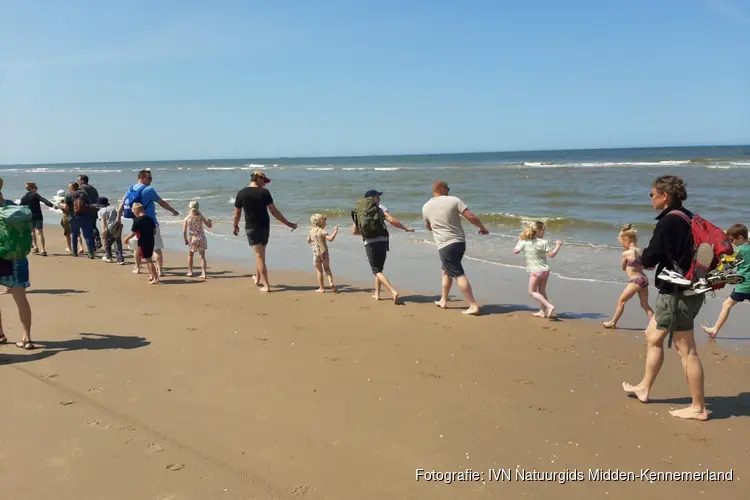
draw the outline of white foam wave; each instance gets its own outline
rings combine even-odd
[[[213,171],[231,171],[239,169],[241,167],[207,167],[206,170]]]
[[[401,169],[398,167],[377,167],[379,168],[375,168],[372,170],[381,171],[397,171]]]
[[[232,203],[231,204],[235,203],[236,200],[235,197],[231,197],[228,201],[228,203]]]
[[[311,171],[330,171],[335,169],[332,167],[307,167],[306,170]]]
[[[342,170],[347,171],[363,171],[368,169],[365,167],[344,167],[346,168],[342,168]]]
[[[251,164],[247,164],[244,166],[253,169],[260,169],[265,168],[265,165],[261,164],[255,164],[249,163]],[[274,165],[272,166],[276,166],[278,165]]]

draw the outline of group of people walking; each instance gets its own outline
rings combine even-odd
[[[679,418],[703,420],[708,418],[704,397],[704,375],[694,336],[694,322],[705,301],[704,294],[690,294],[659,277],[665,271],[683,271],[691,268],[695,254],[691,222],[695,215],[683,206],[688,194],[683,180],[675,176],[661,176],[653,183],[650,195],[653,208],[659,212],[653,236],[645,249],[638,248],[636,231],[629,225],[624,226],[617,238],[623,247],[622,266],[628,277],[626,288],[620,298],[613,319],[603,325],[614,329],[628,300],[637,295],[649,321],[645,332],[647,348],[644,377],[637,385],[623,383],[623,390],[645,403],[662,365],[664,357],[664,342],[669,335],[679,353],[692,398],[690,407],[669,412]],[[137,237],[134,273],[138,273],[144,259],[149,267],[149,283],[158,283],[163,273],[163,242],[156,212],[157,204],[175,216],[180,215],[150,186],[154,178],[149,170],[141,170],[135,185],[129,187],[118,207],[114,208],[81,176],[78,183],[72,183],[61,205],[70,228],[72,255],[78,255],[78,234],[83,233],[91,259],[94,255],[96,220],[100,219],[106,247],[105,261],[112,262],[112,246],[116,246],[116,263],[124,263],[122,245]],[[445,181],[439,180],[432,185],[432,197],[421,207],[425,228],[432,233],[441,264],[441,296],[434,305],[445,310],[454,280],[467,301],[466,316],[481,313],[462,263],[467,246],[462,217],[477,228],[481,236],[490,232],[461,199],[450,194],[450,188]],[[241,219],[244,213],[244,234],[255,255],[254,281],[262,293],[271,291],[266,263],[266,251],[270,236],[270,215],[294,231],[298,226],[281,215],[267,186],[272,181],[263,171],[251,174],[251,184],[238,192],[234,202],[233,235],[239,235]],[[351,210],[352,234],[361,236],[366,258],[375,280],[373,298],[379,301],[383,285],[387,289],[394,304],[400,304],[400,296],[384,272],[390,244],[388,225],[406,232],[415,231],[397,220],[382,203],[383,192],[370,188]],[[546,258],[555,258],[564,243],[545,240],[545,225],[537,220],[523,230],[513,253],[524,255],[529,276],[528,292],[541,306],[534,316],[551,319],[556,311],[546,292],[550,271]],[[25,332],[19,346],[31,350],[31,311],[24,291],[29,285],[28,259],[16,261],[0,260],[0,285],[8,287],[17,305]],[[313,214],[306,242],[311,246],[320,292],[325,292],[324,274],[332,291],[336,292],[328,244],[334,242],[338,233],[338,225],[328,232],[326,214]],[[200,212],[198,201],[192,201],[183,224],[183,237],[188,250],[188,275],[192,277],[194,253],[201,255],[201,278],[206,279],[206,240],[203,227],[212,227],[212,222]],[[29,206],[33,216],[34,252],[44,256],[46,252],[40,204],[55,206],[39,195],[36,184],[29,183],[22,203]],[[748,285],[739,286],[726,302],[716,326],[704,329],[712,336],[721,328],[733,306],[750,298],[750,258],[740,271],[746,275]],[[750,257],[747,227],[735,224],[726,234],[741,255]],[[654,269],[656,273],[655,285],[659,293],[653,311],[648,302],[648,282],[644,269]],[[122,242],[123,218],[133,219],[131,230]],[[0,206],[14,203],[2,198],[0,181]],[[0,321],[0,343],[7,341]]]

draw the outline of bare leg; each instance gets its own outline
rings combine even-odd
[[[553,307],[547,300],[539,291],[541,279],[540,277],[531,275],[529,282],[529,294],[536,300],[540,303],[541,308],[538,312],[533,314],[534,316],[539,317],[545,317],[547,311],[553,308]]]
[[[141,259],[140,250],[139,248],[134,251],[134,256],[135,266],[133,272],[134,274],[138,274],[140,273],[141,265]]]
[[[194,252],[189,250],[188,255],[188,271],[186,275],[189,277],[193,277],[193,266]]]
[[[479,307],[474,298],[472,289],[468,279],[465,275],[456,278],[457,283],[464,296],[469,303],[469,308],[464,311],[463,310],[463,314],[471,315],[475,315],[479,314]]]
[[[37,244],[37,231],[36,229],[32,229],[32,249],[36,251],[40,250]]]
[[[684,332],[674,332],[674,344],[680,355],[683,360],[683,365],[691,394],[692,402],[690,406],[679,410],[670,411],[671,415],[676,417],[685,419],[704,420],[708,420],[708,414],[705,407],[704,390],[704,374],[702,364],[695,345],[694,333],[692,330]]]
[[[325,290],[324,283],[323,268],[321,260],[316,260],[315,265],[318,283],[320,287],[315,292],[324,292]]]
[[[150,275],[149,284],[154,284],[159,283],[159,276],[158,271],[152,259],[147,259],[147,265]]]
[[[21,287],[13,287],[10,291],[17,306],[20,320],[24,329],[22,341],[24,345],[31,342],[31,335],[32,313],[26,294],[26,289]]]
[[[72,246],[71,240],[71,236],[72,235],[69,234],[65,235],[66,243],[66,248],[68,252],[71,252]]]
[[[376,276],[379,281],[377,293],[379,299],[380,286],[380,282],[390,291],[394,305],[399,303],[399,293],[394,289],[389,281],[385,275],[381,272],[376,275]]]
[[[550,274],[548,271],[545,275],[540,278],[539,289],[539,293],[549,302],[547,294],[547,285]],[[550,303],[551,307],[547,308],[546,312],[545,317],[549,318],[553,316],[555,310],[555,306]]]
[[[643,308],[647,315],[649,322],[653,318],[654,312],[650,306],[649,301],[649,293],[647,288],[640,288],[638,291],[639,298],[641,307]]]
[[[201,263],[201,271],[202,269],[201,279],[205,280],[207,277],[207,261],[205,253],[205,250],[199,252]]]
[[[323,260],[323,267],[327,276],[330,286],[333,292],[337,294],[337,289],[334,282],[330,265],[330,257],[326,254]]]
[[[450,291],[453,283],[453,279],[449,277],[446,273],[444,269],[441,269],[442,280],[441,281],[442,292],[440,300],[435,302],[436,305],[441,308],[445,308],[447,304]]]
[[[270,287],[268,279],[268,273],[265,260],[266,250],[266,246],[262,245],[255,245],[252,247],[256,255],[256,265],[259,278],[259,282],[262,286],[261,285],[260,291],[265,292],[270,292]]]
[[[645,333],[647,346],[645,372],[642,380],[639,384],[634,386],[625,382],[621,383],[625,392],[635,394],[638,399],[644,403],[648,402],[649,393],[658,374],[662,366],[664,358],[664,351],[663,344],[668,332],[657,328],[656,321],[652,318]]]
[[[380,300],[381,282],[379,277],[377,273],[375,276],[375,289],[374,293],[372,297],[376,300]]]
[[[639,285],[630,282],[625,288],[618,300],[614,317],[610,321],[602,323],[605,328],[615,328],[624,311],[626,303],[641,289]]]
[[[37,230],[38,234],[39,242],[41,246],[41,251],[42,253],[46,253],[46,243],[44,233],[42,229],[38,229],[40,230]]]
[[[702,329],[712,338],[715,338],[718,334],[720,330],[726,322],[729,316],[731,309],[738,303],[730,298],[728,298],[723,302],[722,309],[716,322],[713,327],[708,327],[704,325],[701,325]]]
[[[156,255],[156,259],[155,268],[156,266],[158,276],[163,276],[163,252],[160,248],[159,250],[154,250],[154,254]]]

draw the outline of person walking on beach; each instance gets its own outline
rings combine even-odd
[[[271,192],[264,187],[272,180],[259,170],[252,173],[250,185],[240,190],[235,197],[235,211],[233,221],[233,233],[236,237],[239,233],[239,223],[243,210],[245,219],[245,233],[248,242],[255,254],[256,262],[256,274],[253,279],[256,285],[261,285],[260,292],[270,292],[266,262],[266,250],[270,235],[270,221],[269,212],[280,222],[293,230],[297,228],[297,224],[289,222],[275,206]]]
[[[33,230],[32,234],[33,240],[33,247],[32,252],[36,254],[41,252],[41,256],[47,256],[45,240],[43,229],[43,214],[41,208],[41,202],[51,208],[55,205],[40,195],[36,183],[32,182],[27,182],[26,187],[27,193],[20,199],[20,205],[28,206],[32,214],[32,220]]]
[[[514,254],[524,253],[527,271],[530,276],[528,292],[532,297],[540,303],[540,310],[532,315],[541,318],[551,318],[556,307],[549,302],[546,289],[550,273],[550,268],[547,262],[547,258],[554,258],[558,253],[562,245],[562,241],[556,240],[554,248],[548,240],[544,239],[546,229],[544,223],[540,221],[536,221],[527,226],[521,234],[518,242],[514,249]]]
[[[71,215],[68,211],[67,205],[65,203],[66,192],[63,190],[58,190],[55,197],[55,207],[62,211],[62,215],[60,224],[63,229],[63,233],[66,241],[66,247],[65,251],[72,254],[71,231],[71,227],[70,223]],[[78,243],[82,249],[84,242],[79,232]]]
[[[618,300],[615,314],[611,321],[601,323],[605,328],[612,329],[616,328],[617,323],[624,312],[625,304],[637,294],[639,296],[640,304],[646,313],[649,321],[654,313],[649,304],[648,288],[649,284],[648,277],[644,274],[641,259],[642,250],[637,247],[637,231],[629,223],[622,227],[618,237],[618,241],[625,250],[622,254],[622,259],[621,264],[622,270],[626,272],[628,277],[628,283]]]
[[[68,214],[71,230],[72,255],[77,258],[78,254],[79,233],[83,233],[83,237],[88,248],[88,259],[94,259],[95,251],[95,245],[93,239],[93,231],[92,220],[90,212],[91,201],[85,192],[80,190],[78,183],[74,182],[69,185],[69,192],[65,197],[64,203]]]
[[[323,275],[325,271],[331,288],[334,293],[337,293],[330,267],[330,257],[327,244],[329,241],[333,242],[338,232],[338,226],[335,226],[331,234],[326,231],[327,217],[322,214],[315,214],[311,216],[311,227],[308,233],[307,241],[312,247],[314,264],[316,269],[319,287],[315,292],[325,292],[324,280]]]
[[[116,261],[119,266],[124,264],[122,233],[123,226],[117,219],[117,209],[109,204],[108,198],[104,197],[99,197],[97,204],[100,208],[97,215],[102,222],[102,231],[101,233],[104,237],[105,256],[101,259],[108,263],[113,262],[112,257],[112,247],[116,244]]]
[[[79,175],[78,182],[81,191],[83,191],[88,197],[91,202],[91,208],[90,206],[93,236],[93,240],[95,245],[95,249],[99,249],[102,247],[101,236],[98,230],[96,222],[98,215],[97,215],[99,207],[97,205],[99,198],[99,194],[96,188],[89,184],[89,179],[87,175]]]
[[[352,229],[353,235],[362,235],[368,261],[372,272],[375,277],[375,290],[373,296],[374,300],[380,300],[380,293],[382,284],[390,291],[394,305],[399,303],[399,295],[383,272],[389,246],[389,233],[385,224],[386,220],[393,226],[408,232],[413,232],[413,229],[405,226],[399,221],[389,214],[388,210],[381,202],[382,192],[372,189],[365,191],[363,199],[359,200],[351,214],[354,222]]]
[[[32,312],[25,290],[30,286],[29,277],[29,264],[28,259],[25,255],[22,259],[8,260],[0,258],[0,286],[6,287],[15,302],[23,329],[22,340],[16,343],[17,347],[27,350],[31,350],[36,348],[31,339]],[[0,178],[0,206],[4,207],[16,205],[10,200],[4,199],[2,192],[3,182]],[[2,325],[2,317],[0,313],[0,344],[5,344],[8,340]]]
[[[711,338],[715,338],[728,319],[731,309],[739,303],[747,301],[750,301],[750,242],[748,242],[748,229],[745,225],[739,224],[735,224],[728,229],[726,233],[733,247],[737,249],[736,260],[741,261],[737,267],[737,274],[745,278],[744,282],[736,286],[731,294],[723,303],[721,312],[716,322],[712,328],[705,325],[701,325],[706,334]]]
[[[469,210],[466,204],[457,197],[449,195],[450,188],[445,181],[439,180],[432,185],[433,196],[422,208],[423,217],[427,230],[432,232],[434,241],[437,247],[442,266],[442,290],[441,299],[434,303],[439,307],[445,309],[454,278],[469,304],[469,308],[462,313],[469,315],[479,314],[479,307],[475,301],[470,283],[464,272],[462,261],[466,248],[466,240],[461,221],[461,215],[479,229],[479,234],[485,235],[489,233],[477,216]]]
[[[132,204],[132,210],[135,215],[130,234],[123,240],[126,245],[132,238],[137,238],[138,246],[138,253],[141,259],[146,261],[150,276],[149,279],[149,284],[155,284],[160,282],[158,273],[153,261],[156,227],[156,223],[151,217],[147,215],[144,206],[139,203]]]
[[[163,200],[152,186],[153,177],[151,171],[147,169],[139,170],[137,175],[138,183],[130,187],[124,196],[118,209],[118,222],[122,222],[122,216],[133,220],[135,217],[131,207],[136,203],[140,203],[144,208],[145,212],[155,223],[154,241],[154,247],[153,251],[156,256],[156,261],[155,265],[159,276],[163,276],[163,248],[164,246],[156,213],[156,204],[168,211],[174,216],[178,216],[179,212],[173,209],[169,203]],[[141,262],[140,255],[136,251],[135,258],[135,268],[134,273],[139,273]]]
[[[212,221],[205,218],[199,210],[199,203],[196,199],[189,203],[189,213],[183,223],[183,233],[185,245],[188,246],[188,277],[193,277],[193,263],[194,253],[199,253],[201,264],[202,273],[200,277],[204,281],[207,276],[207,265],[205,253],[207,249],[207,241],[203,227],[204,223],[208,228],[212,228]]]
[[[664,339],[672,332],[675,347],[679,353],[692,398],[691,406],[669,412],[673,416],[685,419],[708,420],[704,397],[704,372],[694,339],[694,322],[705,301],[705,296],[701,294],[685,295],[681,289],[672,283],[662,280],[659,276],[664,270],[681,272],[690,269],[693,258],[693,242],[691,225],[682,216],[692,220],[693,214],[683,207],[683,201],[687,199],[687,191],[684,181],[677,176],[667,175],[655,179],[650,194],[653,208],[659,211],[653,235],[648,245],[642,252],[641,263],[647,270],[656,266],[655,285],[659,291],[655,305],[655,312],[645,332],[647,346],[644,378],[636,385],[623,382],[622,386],[625,392],[634,395],[643,403],[648,402],[650,391],[662,366],[664,358]],[[683,216],[669,213],[673,211],[682,212]]]

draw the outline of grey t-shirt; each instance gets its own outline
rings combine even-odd
[[[460,242],[465,242],[465,235],[461,221],[461,214],[469,207],[457,197],[447,195],[432,197],[423,207],[422,211],[424,220],[429,223],[432,229],[434,241],[438,248],[442,248],[450,244]]]

